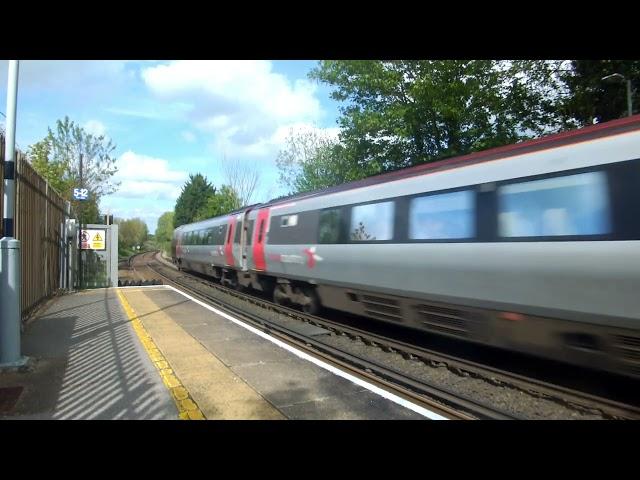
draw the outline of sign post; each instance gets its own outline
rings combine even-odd
[[[78,206],[78,219],[79,223],[78,238],[78,272],[77,276],[78,282],[78,290],[82,289],[83,285],[82,256],[82,225],[83,227],[82,217],[83,209],[79,207],[83,204],[81,203]],[[73,194],[75,199],[81,202],[85,201],[88,196],[88,190],[83,187],[83,156],[81,152],[79,159],[79,172],[80,188],[74,188]]]

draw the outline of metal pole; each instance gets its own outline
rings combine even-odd
[[[632,97],[631,80],[627,80],[627,100],[628,112],[628,116],[632,116]]]
[[[78,236],[78,272],[77,276],[78,282],[78,290],[82,289],[83,283],[82,260],[82,238],[83,224],[82,219],[83,207],[82,201],[79,201],[78,206],[78,221],[79,225]],[[84,188],[83,187],[83,157],[82,153],[80,154],[79,163],[80,189]]]
[[[21,360],[20,336],[21,318],[21,284],[20,241],[14,238],[15,198],[15,178],[16,174],[15,151],[15,140],[17,95],[19,64],[17,60],[9,60],[6,117],[6,153],[4,167],[4,185],[3,230],[5,236],[0,241],[0,364],[19,364]]]

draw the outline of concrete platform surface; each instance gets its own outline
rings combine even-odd
[[[424,419],[424,417],[303,359],[200,305],[165,287],[145,287],[120,290],[184,386],[207,419]]]
[[[178,409],[170,393],[141,345],[124,313],[114,289],[100,289],[66,295],[55,299],[47,309],[28,325],[22,337],[22,354],[32,358],[31,366],[25,371],[4,371],[0,373],[0,400],[3,392],[20,392],[8,402],[0,402],[0,419],[178,419]]]
[[[0,371],[0,419],[209,419],[213,420],[354,419],[421,419],[425,417],[327,369],[284,346],[278,345],[262,332],[251,331],[223,314],[201,305],[169,287],[131,287],[94,290],[66,295],[54,300],[38,318],[29,324],[23,337],[22,352],[34,360],[27,371]]]

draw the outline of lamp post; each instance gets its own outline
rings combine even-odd
[[[615,73],[610,75],[606,76],[601,79],[602,81],[617,80],[622,81],[626,81],[627,94],[627,98],[628,116],[632,116],[632,96],[631,81],[630,79],[626,79],[623,75],[618,73]]]

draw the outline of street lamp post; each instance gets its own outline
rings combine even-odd
[[[627,100],[628,116],[632,116],[632,91],[631,80],[626,78],[622,75],[618,73],[616,73],[606,76],[600,80],[604,81],[617,79],[615,80],[626,81],[627,96]]]

